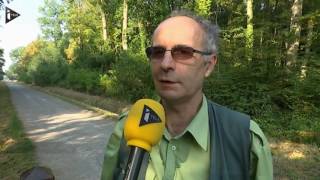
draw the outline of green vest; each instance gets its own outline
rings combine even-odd
[[[251,144],[250,129],[250,116],[234,111],[208,100],[208,109],[210,132],[210,150],[211,148],[210,157],[210,171],[209,180],[231,180],[235,179],[240,180],[245,180],[249,179],[250,155]],[[124,138],[122,138],[116,166],[114,171],[113,180],[122,180],[124,176],[130,149],[126,144]],[[144,180],[149,158],[149,154],[147,152],[144,157],[140,171],[138,180]]]

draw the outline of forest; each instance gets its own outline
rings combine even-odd
[[[136,0],[45,0],[43,6],[39,8],[41,15],[38,20],[41,27],[42,35],[26,46],[16,48],[9,54],[13,64],[5,73],[8,78],[40,86],[56,86],[105,97],[115,97],[133,102],[140,98],[158,98],[153,86],[148,59],[145,54],[145,48],[151,44],[152,34],[157,25],[174,10],[179,9],[190,10],[208,19],[220,26],[220,33],[218,63],[215,71],[205,83],[205,93],[207,97],[218,103],[248,114],[261,125],[262,129],[268,134],[275,137],[282,137],[297,141],[320,144],[320,20],[320,1],[313,0]]]

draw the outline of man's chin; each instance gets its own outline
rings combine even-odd
[[[162,100],[171,101],[177,100],[181,98],[181,95],[179,93],[172,91],[162,91],[158,92],[158,93]]]

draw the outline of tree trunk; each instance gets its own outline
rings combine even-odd
[[[171,0],[167,0],[167,3],[169,11],[170,13],[173,9],[174,11],[174,2]]]
[[[252,56],[253,50],[252,52],[253,44],[253,38],[254,40],[253,31],[253,0],[247,0],[247,20],[246,37],[246,53],[247,59],[249,62],[252,61]]]
[[[128,49],[127,40],[127,31],[128,15],[128,0],[124,0],[123,3],[123,19],[122,34],[122,46],[123,50],[127,50]]]
[[[138,24],[139,32],[140,40],[140,44],[141,52],[145,52],[144,51],[146,47],[145,48],[146,40],[146,35],[144,26],[141,20],[139,20]]]
[[[297,58],[297,55],[299,47],[300,41],[301,25],[299,21],[302,15],[302,8],[303,0],[294,0],[291,10],[292,10],[291,21],[290,28],[290,32],[292,35],[291,41],[289,41],[287,53],[287,61],[286,65],[289,67],[291,66],[295,66]]]
[[[307,30],[306,47],[305,53],[306,57],[303,61],[301,66],[300,73],[300,79],[305,79],[307,75],[307,68],[308,60],[310,59],[311,53],[310,46],[311,48],[313,37],[313,31],[314,25],[315,23],[313,18],[310,18],[308,21]]]
[[[104,41],[107,41],[108,36],[107,29],[107,16],[105,12],[103,10],[102,6],[103,0],[101,0],[100,8],[101,12],[101,16],[102,28],[102,37]]]
[[[84,49],[82,34],[82,32],[79,26],[81,23],[80,18],[80,14],[82,14],[82,9],[81,2],[78,2],[77,5],[77,20],[78,26],[76,27],[78,27],[77,31],[78,35],[78,43],[81,50],[82,53]]]
[[[308,28],[307,35],[306,50],[306,55],[309,56],[310,54],[310,50],[311,52],[310,48],[312,44],[313,36],[314,32],[313,34],[313,30],[315,23],[314,18],[310,18],[308,21],[307,30]]]

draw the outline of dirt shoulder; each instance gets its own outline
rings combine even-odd
[[[19,175],[24,171],[36,165],[34,144],[26,137],[21,121],[18,117],[15,110],[10,98],[10,94],[9,90],[3,81],[0,81],[0,173],[0,179],[5,180],[19,179]]]

